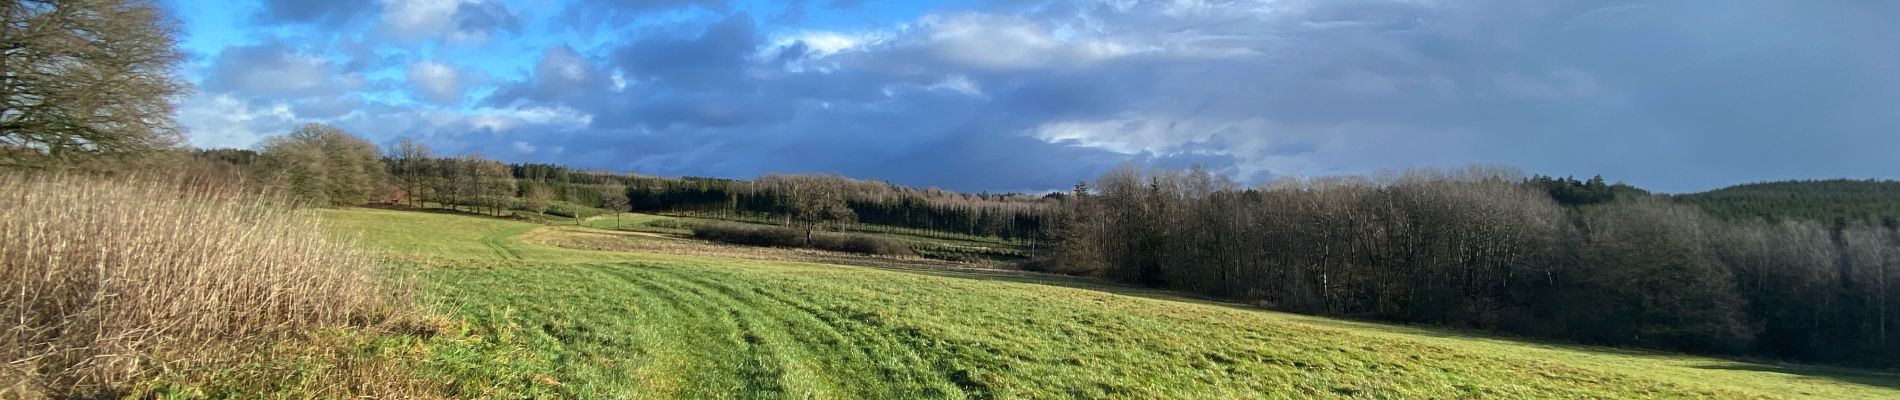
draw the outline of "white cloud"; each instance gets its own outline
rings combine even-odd
[[[583,127],[592,122],[592,116],[567,107],[523,107],[506,109],[482,108],[463,113],[445,113],[444,116],[451,120],[459,119],[474,127],[496,132],[507,132],[526,125],[545,125],[569,129]]]
[[[1116,42],[1099,38],[1058,38],[1050,28],[1023,17],[969,13],[947,15],[933,15],[922,18],[918,26],[929,49],[943,60],[971,67],[994,70],[1019,70],[1058,66],[1084,65],[1133,53],[1135,50]]]
[[[1405,125],[1352,122],[1294,124],[1259,118],[1224,119],[1207,117],[1186,117],[1147,113],[1128,113],[1110,118],[1054,121],[1038,126],[1024,133],[1046,142],[1100,149],[1128,155],[1176,156],[1183,155],[1218,155],[1232,157],[1240,179],[1249,179],[1261,173],[1300,176],[1370,173],[1382,169],[1399,169],[1416,166],[1451,166],[1471,162],[1481,151],[1467,145],[1475,139],[1474,132],[1464,129],[1436,129]]]
[[[1257,120],[1227,121],[1187,119],[1164,115],[1132,113],[1104,119],[1064,120],[1045,123],[1028,132],[1033,136],[1047,142],[1066,142],[1127,154],[1147,153],[1168,154],[1181,151],[1184,146],[1197,142],[1204,142],[1217,135],[1228,134],[1258,134],[1263,124]]]
[[[492,0],[389,0],[384,2],[383,25],[385,30],[396,38],[407,40],[416,40],[437,37],[453,42],[484,42],[497,32],[512,32],[520,30],[520,23],[510,11],[500,3]]]
[[[384,2],[383,21],[386,28],[399,38],[414,40],[443,33],[450,29],[451,17],[463,0],[388,0]]]
[[[926,87],[926,89],[935,90],[947,90],[972,96],[983,96],[983,92],[978,83],[963,75],[957,74],[953,74],[936,83]]]
[[[451,105],[458,104],[462,101],[464,93],[464,84],[462,74],[450,65],[436,62],[418,62],[410,65],[407,76],[408,82],[418,90],[426,99],[440,104]]]
[[[780,37],[772,41],[774,48],[781,48],[802,42],[806,46],[810,56],[815,57],[823,57],[845,51],[861,49],[868,45],[880,42],[889,38],[890,33],[882,31],[871,31],[852,33],[829,31],[802,31]]]
[[[287,105],[280,104],[254,109],[249,103],[228,94],[197,94],[188,98],[178,106],[178,120],[188,133],[188,140],[191,145],[203,148],[246,148],[252,146],[266,136],[286,132],[296,117]]]

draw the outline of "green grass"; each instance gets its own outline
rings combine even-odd
[[[1700,357],[1528,342],[1457,332],[1335,320],[1266,311],[1060,277],[949,271],[922,271],[696,256],[572,250],[514,240],[541,225],[453,214],[374,210],[326,211],[329,228],[404,260],[420,260],[425,303],[463,322],[445,335],[379,341],[383,352],[415,357],[415,374],[448,383],[456,397],[717,398],[1783,398],[1842,399],[1900,397],[1900,379],[1890,374],[1835,368],[1759,364]]]

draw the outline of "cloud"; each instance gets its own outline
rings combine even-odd
[[[466,2],[459,4],[451,17],[453,22],[452,31],[460,35],[485,38],[490,32],[501,32],[515,34],[520,33],[521,24],[515,15],[499,2],[492,0]]]
[[[260,12],[254,17],[261,23],[308,23],[325,26],[336,26],[345,24],[360,16],[372,11],[372,0],[264,0]]]
[[[530,74],[525,79],[505,84],[496,90],[485,102],[491,105],[502,106],[523,103],[544,103],[561,104],[569,100],[583,100],[584,96],[599,100],[609,89],[614,87],[611,76],[601,69],[585,56],[564,44],[546,48]]]
[[[515,141],[511,143],[511,148],[516,152],[522,154],[531,154],[536,153],[537,147],[522,141]]]
[[[360,74],[343,74],[336,65],[324,57],[306,53],[282,41],[271,41],[262,44],[227,47],[212,59],[209,74],[202,84],[205,89],[215,92],[233,93],[248,98],[279,98],[335,94],[363,87],[367,83]]]
[[[1758,179],[1846,176],[1900,177],[1900,166],[1882,152],[1900,144],[1889,128],[1900,125],[1900,81],[1889,67],[1900,62],[1877,38],[1900,36],[1888,12],[1856,4],[1711,6],[1710,2],[1606,4],[1571,0],[1527,3],[1383,1],[1003,1],[905,16],[898,22],[854,26],[812,21],[871,19],[856,1],[804,8],[805,22],[762,23],[747,13],[779,11],[716,1],[579,1],[562,10],[516,14],[496,2],[426,0],[385,6],[384,28],[415,37],[318,41],[308,49],[277,42],[230,47],[206,61],[204,91],[180,110],[188,124],[225,143],[269,133],[281,121],[323,120],[379,139],[420,136],[445,152],[476,151],[513,161],[539,161],[654,174],[742,177],[771,172],[832,172],[965,190],[1062,188],[1126,161],[1175,167],[1193,164],[1254,181],[1276,176],[1363,173],[1385,168],[1506,162],[1540,174],[1616,176],[1653,189],[1685,190]],[[530,64],[487,53],[539,48]],[[485,42],[497,49],[426,44],[437,40]],[[232,101],[244,106],[225,119],[215,112]],[[454,60],[453,67],[415,60]]]
[[[960,13],[947,16],[929,15],[918,22],[919,34],[914,38],[940,60],[958,66],[989,70],[1018,70],[1051,67],[1075,67],[1125,55],[1138,51],[1110,39],[1097,37],[1060,38],[1054,30],[1039,23],[1019,16]]]
[[[224,147],[243,148],[249,147],[267,135],[288,132],[295,117],[288,107],[283,105],[255,107],[248,102],[228,94],[208,94],[200,93],[186,98],[180,103],[178,119],[181,124],[190,128],[189,142],[195,146],[210,148]]]
[[[436,103],[446,105],[453,105],[458,104],[462,101],[464,92],[464,79],[461,73],[452,66],[436,62],[420,62],[409,65],[407,80],[423,98]]]
[[[651,33],[642,38],[624,43],[614,50],[612,58],[616,67],[639,80],[651,80],[670,87],[696,89],[740,79],[741,69],[747,66],[759,45],[760,38],[752,18],[745,13],[738,13],[711,24],[694,34]]]
[[[521,33],[521,22],[505,5],[494,0],[406,0],[385,2],[382,22],[384,29],[394,37],[401,40],[443,39],[451,42],[480,43],[501,35]]]

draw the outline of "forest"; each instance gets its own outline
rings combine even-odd
[[[961,193],[932,188],[916,189],[874,180],[858,180],[835,175],[770,175],[748,180],[690,177],[669,178],[576,169],[550,164],[509,164],[472,154],[440,158],[419,142],[403,138],[386,153],[364,140],[330,126],[311,124],[262,144],[259,150],[229,149],[198,150],[194,155],[202,169],[247,176],[260,183],[278,186],[311,205],[330,206],[384,203],[417,206],[430,204],[498,215],[513,209],[575,218],[580,210],[555,203],[622,211],[681,214],[789,225],[823,225],[837,230],[850,226],[874,225],[923,233],[943,232],[1033,243],[1042,236],[1052,198],[1020,194]]]
[[[1855,221],[1876,221],[1888,227],[1900,226],[1900,181],[1835,179],[1831,180],[1802,180],[1743,184],[1705,192],[1674,196],[1676,200],[1700,206],[1714,216],[1730,219],[1744,219],[1757,218],[1772,220],[1788,219],[1820,221],[1839,227]]]
[[[1591,180],[1529,178],[1509,168],[1475,167],[1458,170],[1417,170],[1362,177],[1284,180],[1260,188],[1244,188],[1204,170],[1146,171],[1129,166],[1104,175],[1093,185],[1079,185],[1063,202],[1051,230],[1052,250],[1030,266],[1040,269],[1198,293],[1306,313],[1457,327],[1587,343],[1798,360],[1892,366],[1900,351],[1893,331],[1900,269],[1900,233],[1876,220],[1853,220],[1838,224],[1802,219],[1717,218],[1695,205]]]

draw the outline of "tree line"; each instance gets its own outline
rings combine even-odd
[[[1698,205],[1717,217],[1728,219],[1745,219],[1758,218],[1770,220],[1799,219],[1827,222],[1837,227],[1845,226],[1854,221],[1877,221],[1889,227],[1900,226],[1900,182],[1889,180],[1860,180],[1834,179],[1830,180],[1802,180],[1743,184],[1706,192],[1675,196],[1676,200]]]
[[[721,219],[742,220],[797,227],[810,231],[871,225],[910,230],[918,235],[942,232],[1028,241],[1042,237],[1052,198],[1017,194],[967,194],[934,189],[915,189],[873,180],[858,180],[832,175],[769,175],[749,180],[690,177],[668,178],[575,169],[551,164],[508,164],[472,154],[450,157],[436,156],[427,146],[408,138],[399,139],[387,153],[365,140],[326,124],[306,124],[285,135],[266,140],[257,151],[228,149],[201,150],[196,158],[213,164],[233,166],[256,184],[277,188],[306,203],[317,206],[350,206],[378,203],[444,207],[500,215],[516,210],[579,218],[583,207],[615,212],[681,213]]]
[[[1053,248],[1029,267],[1217,296],[1300,312],[1460,327],[1597,344],[1890,366],[1900,357],[1894,292],[1900,292],[1900,233],[1876,222],[1851,222],[1840,227],[1808,220],[1717,219],[1698,208],[1636,190],[1611,190],[1598,179],[1587,182],[1539,177],[1526,179],[1517,171],[1493,167],[1389,173],[1376,176],[1285,180],[1249,189],[1201,169],[1145,171],[1126,166],[1077,187],[1064,197],[1048,235]]]
[[[932,188],[912,188],[874,180],[861,180],[832,175],[768,175],[749,180],[694,177],[667,178],[580,170],[550,164],[523,164],[515,166],[516,178],[549,187],[564,197],[571,194],[583,199],[598,192],[594,187],[623,187],[632,212],[684,213],[724,219],[746,219],[798,225],[804,210],[822,210],[824,206],[811,204],[814,199],[835,198],[845,209],[830,211],[836,214],[848,211],[850,222],[1026,241],[1041,237],[1051,201],[1043,196],[1017,194],[961,193]]]

